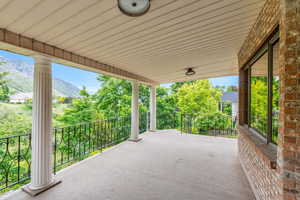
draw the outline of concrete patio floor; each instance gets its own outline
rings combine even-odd
[[[14,200],[250,200],[255,199],[247,180],[238,161],[236,140],[224,138],[183,134],[173,130],[146,133],[140,136],[144,139],[140,143],[125,142],[105,152],[63,170],[58,173],[57,177],[64,182],[34,198],[19,190],[8,195],[3,199]]]

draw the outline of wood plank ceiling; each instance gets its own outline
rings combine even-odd
[[[150,10],[146,15],[134,18],[123,15],[117,8],[117,0],[0,0],[0,27],[8,30],[78,54],[139,75],[160,83],[165,83],[195,79],[200,79],[237,74],[237,53],[256,18],[264,2],[260,0],[152,0],[152,5]],[[184,75],[186,67],[193,67],[197,74],[189,78]]]

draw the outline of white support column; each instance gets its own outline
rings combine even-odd
[[[150,131],[156,131],[156,86],[151,86],[150,91]]]
[[[52,156],[52,85],[51,64],[50,59],[42,56],[35,56],[34,75],[33,93],[32,136],[32,150],[31,179],[31,183],[27,186],[23,188],[23,190],[33,196],[38,194],[51,187],[59,182],[54,181],[52,171],[52,164],[51,160]]]
[[[129,141],[137,142],[141,140],[140,138],[139,140],[139,83],[136,81],[132,81],[132,95],[131,112],[131,135]]]

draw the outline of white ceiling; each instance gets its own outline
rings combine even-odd
[[[199,79],[237,74],[237,53],[256,18],[264,2],[263,0],[152,0],[152,7],[146,15],[134,18],[123,15],[117,8],[117,0],[0,0],[0,27],[35,39],[101,62],[111,65],[148,78],[160,83],[164,83],[194,79]],[[187,78],[184,74],[186,67],[195,67],[196,75]]]

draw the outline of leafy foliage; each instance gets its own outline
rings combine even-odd
[[[267,77],[257,76],[255,77],[251,77],[251,111],[250,109],[251,117],[251,127],[255,128],[260,133],[265,136],[267,135],[267,126],[268,100],[268,82]],[[278,77],[273,77],[273,93],[272,98],[273,96],[272,103],[272,133],[272,139],[275,143],[277,140],[279,124],[278,120],[279,116],[279,92],[280,82]]]
[[[95,108],[103,114],[104,118],[109,118],[117,116],[126,116],[130,114],[131,106],[131,83],[128,81],[114,78],[107,76],[99,76],[98,79],[101,83],[101,87],[94,96],[95,104]]]
[[[231,116],[232,112],[232,107],[231,103],[227,102],[223,102],[222,105],[222,110],[223,108],[222,112],[226,113],[227,115]]]
[[[9,97],[10,91],[8,85],[8,79],[7,81],[6,77],[8,74],[8,72],[0,72],[0,101],[4,102],[8,102],[9,101]]]
[[[256,129],[264,135],[266,135],[267,120],[268,102],[268,88],[267,77],[252,77],[251,80],[251,126]]]
[[[201,114],[214,112],[218,111],[218,104],[220,100],[221,92],[217,89],[212,87],[212,84],[207,80],[198,80],[191,84],[187,84],[182,86],[178,91],[176,95],[177,99],[178,100],[177,105],[180,111],[184,113],[196,113]]]
[[[231,116],[218,111],[217,112],[207,113],[196,117],[195,124],[196,122],[195,128],[196,126],[199,132],[204,131],[202,132],[209,130],[216,130],[220,129],[222,130],[231,128],[232,123],[231,118]]]
[[[20,134],[28,133],[28,132],[31,128],[31,117],[24,113],[17,113],[14,111],[4,106],[1,106],[0,119],[1,124],[0,125],[0,137],[9,136]]]
[[[62,115],[58,115],[55,119],[65,125],[72,125],[80,123],[88,122],[92,122],[98,118],[98,114],[96,111],[91,95],[89,95],[85,87],[80,91],[80,98],[76,99],[73,100],[69,107],[65,108],[64,112]]]
[[[174,127],[174,117],[176,117],[175,113],[177,109],[176,106],[176,99],[175,95],[169,95],[168,90],[167,88],[159,87],[157,89],[157,118],[160,120],[157,120],[157,127],[160,129],[166,129]]]

